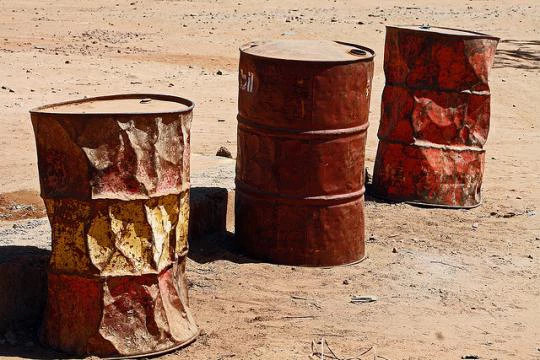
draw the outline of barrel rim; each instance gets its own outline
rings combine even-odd
[[[39,114],[65,116],[79,116],[83,117],[90,116],[113,116],[136,115],[142,115],[187,113],[192,111],[195,105],[193,101],[185,98],[173,95],[149,93],[126,93],[122,94],[117,94],[83,98],[61,102],[44,105],[29,110],[30,114]],[[139,99],[142,98],[146,98],[165,101],[175,102],[186,106],[188,107],[177,110],[161,111],[137,111],[115,112],[80,112],[76,111],[72,112],[68,112],[50,111],[51,108],[67,105],[78,104],[94,101],[133,99]]]
[[[244,44],[239,47],[239,50],[242,55],[255,57],[261,59],[279,61],[287,62],[306,63],[318,63],[322,64],[329,63],[353,63],[367,61],[372,61],[376,55],[375,51],[370,48],[361,45],[335,40],[329,40],[338,44],[343,45],[354,47],[360,50],[367,52],[366,56],[348,60],[342,59],[329,60],[303,59],[292,59],[281,57],[259,55],[257,54],[247,53],[246,50],[252,47],[260,45],[268,42],[281,40],[279,39],[272,39],[274,40],[252,41]],[[288,41],[294,41],[293,39]]]
[[[500,38],[489,34],[477,32],[469,30],[448,27],[430,26],[428,24],[428,28],[422,29],[423,25],[387,25],[385,29],[396,29],[413,32],[433,35],[453,37],[464,38],[479,39],[477,38],[486,39],[490,39],[498,41],[500,40]],[[463,34],[444,33],[436,30],[447,30],[458,31]],[[433,29],[436,31],[425,31]]]

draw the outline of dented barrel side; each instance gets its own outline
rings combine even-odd
[[[198,330],[188,305],[185,263],[188,249],[187,238],[189,215],[189,137],[193,106],[190,101],[180,98],[156,95],[122,95],[88,99],[79,102],[108,100],[139,99],[143,102],[168,101],[184,104],[179,111],[154,112],[146,110],[122,113],[122,102],[114,113],[62,113],[50,109],[63,104],[57,104],[33,110],[31,114],[36,140],[41,189],[52,231],[52,251],[48,273],[48,298],[41,334],[42,341],[53,348],[79,355],[95,355],[103,357],[126,357],[157,353],[184,345],[196,339]]]
[[[378,132],[379,142],[373,176],[373,190],[375,195],[391,200],[446,207],[473,207],[481,204],[481,187],[484,168],[484,145],[488,136],[490,121],[490,104],[489,73],[493,62],[498,39],[489,35],[446,28],[409,26],[395,27],[388,26],[386,37],[384,67],[386,82],[382,97],[380,126]]]

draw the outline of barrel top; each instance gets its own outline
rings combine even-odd
[[[189,100],[179,97],[166,95],[148,94],[122,94],[82,99],[42,106],[30,111],[32,113],[85,115],[86,114],[114,114],[118,115],[123,114],[140,114],[173,113],[178,113],[187,111],[193,109],[193,103]]]
[[[488,38],[498,40],[498,38],[487,34],[465,30],[451,28],[441,27],[426,25],[404,25],[400,26],[387,26],[387,28],[392,28],[397,29],[414,31],[419,32],[423,32],[433,34],[438,34],[443,35],[473,38]]]
[[[269,41],[257,41],[248,43],[240,47],[240,52],[264,58],[297,61],[322,62],[349,62],[370,59],[374,57],[374,52],[370,49],[357,45],[325,40],[273,40]]]

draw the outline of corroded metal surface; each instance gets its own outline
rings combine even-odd
[[[374,55],[371,50],[355,45],[316,41],[275,41],[249,44],[241,47],[239,85],[238,143],[236,185],[236,238],[245,252],[252,256],[275,263],[317,266],[337,265],[355,262],[364,256],[364,214],[363,210],[364,180],[364,156]]]
[[[186,281],[184,273],[189,215],[189,134],[192,104],[186,99],[157,95],[124,95],[89,99],[43,107],[31,112],[36,139],[41,187],[52,231],[52,250],[48,276],[48,299],[42,331],[42,341],[54,348],[80,355],[96,355],[106,357],[129,357],[159,352],[186,344],[194,340],[198,331],[188,306]]]
[[[135,107],[132,111],[103,113],[61,112],[62,104],[57,104],[41,108],[32,112],[38,152],[38,162],[42,195],[47,198],[60,198],[95,199],[108,198],[129,200],[142,199],[171,194],[177,194],[189,188],[189,126],[192,118],[191,101],[171,96],[153,96],[156,101],[177,102],[179,110],[175,111],[168,110],[169,104],[162,113],[159,107],[145,107],[152,102],[142,103],[140,108]],[[122,100],[132,96],[128,96],[92,98],[84,101],[107,101],[117,99]],[[140,98],[146,95],[132,95]],[[68,107],[72,102],[64,104]]]
[[[484,145],[488,137],[490,114],[490,94],[488,82],[488,74],[493,62],[498,39],[488,35],[446,28],[404,26],[400,27],[387,27],[384,67],[386,83],[382,98],[380,127],[378,131],[379,143],[373,177],[373,190],[375,195],[391,200],[450,207],[471,207],[481,204],[481,187],[484,164]]]

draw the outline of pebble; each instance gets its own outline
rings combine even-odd
[[[216,153],[216,156],[230,158],[232,159],[232,155],[230,151],[225,147],[221,146]]]

